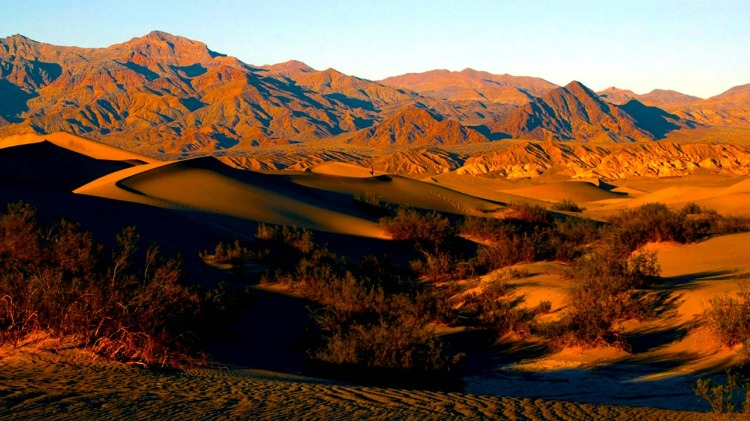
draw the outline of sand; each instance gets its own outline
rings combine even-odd
[[[121,161],[133,161],[145,163],[149,163],[158,162],[159,160],[140,154],[128,151],[112,146],[68,133],[61,132],[44,135],[27,134],[8,137],[0,140],[0,149],[17,146],[27,145],[46,141],[60,147],[95,159]]]
[[[696,420],[709,419],[705,413],[628,407],[474,395],[470,394],[403,390],[335,384],[312,379],[237,368],[201,369],[182,372],[156,372],[95,359],[84,353],[72,351],[49,351],[30,346],[7,353],[0,361],[0,419],[166,419],[366,419],[379,420],[402,419],[472,419],[489,418],[518,420],[598,419],[617,420],[647,419],[652,420]]]
[[[656,321],[626,323],[622,328],[633,346],[632,350],[570,348],[554,353],[541,351],[535,339],[504,338],[467,372],[465,394],[385,389],[337,384],[254,367],[192,370],[182,373],[153,372],[103,361],[78,351],[45,349],[37,345],[0,352],[0,418],[38,418],[53,414],[53,418],[303,418],[434,419],[491,417],[517,419],[701,419],[706,415],[627,406],[706,410],[708,405],[694,397],[691,388],[698,376],[721,371],[739,362],[739,350],[722,348],[702,322],[702,314],[713,296],[737,292],[738,283],[750,270],[750,233],[714,238],[695,245],[654,244],[647,247],[658,252],[665,279],[659,290],[676,305]],[[691,201],[717,208],[722,214],[739,213],[750,209],[750,182],[747,177],[693,176],[680,179],[639,179],[602,183],[595,180],[569,181],[553,178],[511,182],[446,173],[423,181],[377,173],[373,177],[367,168],[344,164],[321,164],[308,172],[262,173],[233,170],[211,157],[180,161],[158,161],[67,134],[43,136],[19,136],[0,141],[0,157],[11,163],[20,153],[26,160],[43,151],[48,167],[45,173],[30,168],[25,176],[33,183],[55,178],[63,191],[159,207],[224,227],[221,218],[295,225],[365,240],[386,238],[375,217],[354,206],[355,197],[367,195],[382,201],[457,214],[490,215],[501,212],[510,201],[528,201],[550,206],[561,199],[571,199],[586,207],[586,214],[599,217],[648,202],[662,201],[675,208]],[[564,312],[569,281],[560,275],[564,264],[540,262],[516,267],[527,275],[510,283],[515,294],[524,296],[531,307],[546,299],[552,302],[552,318]],[[63,176],[80,164],[91,168],[72,177]],[[263,342],[248,345],[267,348]],[[189,231],[190,223],[178,228]]]

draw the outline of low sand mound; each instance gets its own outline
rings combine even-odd
[[[0,149],[16,146],[38,143],[46,141],[60,147],[95,159],[117,161],[131,161],[134,163],[150,163],[160,161],[150,157],[125,150],[68,133],[60,132],[44,135],[39,135],[31,134],[12,136],[7,138],[0,139]]]
[[[154,372],[97,360],[92,356],[71,351],[54,352],[23,349],[0,357],[0,417],[18,419],[85,419],[89,420],[170,418],[177,419],[346,419],[388,420],[393,419],[481,419],[485,418],[538,420],[581,419],[632,420],[707,420],[707,414],[693,412],[527,399],[482,396],[468,394],[389,389],[341,385],[273,373],[236,369],[212,370],[190,370],[180,373]]]
[[[596,211],[604,213],[612,213],[624,207],[631,208],[641,206],[647,203],[663,203],[671,207],[681,207],[688,203],[693,203],[713,209],[723,214],[745,214],[750,213],[750,181],[746,177],[725,179],[717,179],[711,184],[712,178],[692,177],[685,177],[684,180],[668,180],[660,189],[658,181],[649,186],[650,191],[631,200],[621,201],[601,202],[603,206]],[[724,185],[729,182],[733,184]]]
[[[364,178],[371,177],[375,175],[382,175],[382,172],[370,169],[356,165],[339,162],[325,162],[311,168],[311,172],[321,174],[332,175],[342,177]]]
[[[614,199],[621,199],[626,196],[625,194],[613,192],[609,190],[606,184],[601,183],[597,184],[587,181],[567,181],[526,187],[517,189],[503,190],[507,193],[515,195],[544,201],[555,202],[565,199],[569,199],[579,203],[585,203],[603,200]]]
[[[291,177],[295,183],[313,189],[364,197],[365,196],[393,204],[457,214],[479,215],[491,213],[503,209],[500,204],[473,196],[436,184],[424,182],[396,175],[378,175],[374,177],[353,179],[349,178],[302,174]]]

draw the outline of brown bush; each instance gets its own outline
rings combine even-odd
[[[381,227],[395,240],[414,240],[435,248],[437,253],[437,248],[447,240],[455,235],[455,229],[447,218],[435,212],[430,212],[423,214],[413,209],[403,208],[398,208],[394,217],[389,217],[381,218],[380,223]]]
[[[709,325],[718,337],[721,342],[726,346],[732,346],[740,344],[747,346],[750,344],[750,291],[747,282],[742,282],[736,298],[728,296],[718,296],[711,299],[711,307],[707,312]]]
[[[199,325],[201,314],[201,298],[182,285],[183,275],[180,260],[160,258],[157,246],[147,249],[143,265],[133,265],[133,257],[137,253],[139,237],[133,228],[126,228],[118,237],[111,258],[107,258],[101,245],[94,244],[91,233],[82,231],[78,225],[62,221],[54,227],[42,229],[36,221],[36,212],[29,206],[21,203],[9,205],[7,212],[0,217],[0,305],[0,342],[13,342],[32,332],[43,330],[56,335],[77,338],[84,345],[109,358],[152,365],[171,366],[197,362],[200,356],[194,328]]]

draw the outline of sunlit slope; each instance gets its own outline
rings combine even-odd
[[[381,174],[370,176],[368,169],[346,165],[327,165],[317,172],[269,174],[233,169],[212,158],[200,158],[184,161],[148,164],[110,174],[77,189],[78,193],[186,210],[197,210],[268,223],[300,226],[312,229],[359,236],[385,238],[375,216],[365,213],[355,203],[366,197],[394,205],[402,205],[457,214],[487,214],[499,209],[500,205],[439,186],[406,178]]]
[[[457,214],[475,215],[486,214],[501,210],[502,206],[496,202],[479,198],[438,184],[419,181],[405,177],[377,172],[374,177],[362,177],[364,169],[351,165],[336,165],[324,164],[311,170],[313,174],[303,174],[291,176],[295,183],[312,188],[373,199],[392,204]],[[329,175],[324,175],[316,173],[326,171]]]

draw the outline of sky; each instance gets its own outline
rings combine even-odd
[[[638,0],[600,1],[404,0],[344,1],[334,0],[196,1],[132,0],[0,0],[0,38],[19,33],[40,42],[85,47],[104,47],[160,30],[206,43],[211,50],[237,57],[248,64],[261,65],[296,59],[318,69],[333,68],[348,74],[372,80],[408,73],[440,69],[456,71],[471,68],[492,73],[539,77],[562,86],[575,79],[597,91],[612,86],[641,94],[656,89],[671,89],[705,98],[750,81],[750,0]]]

